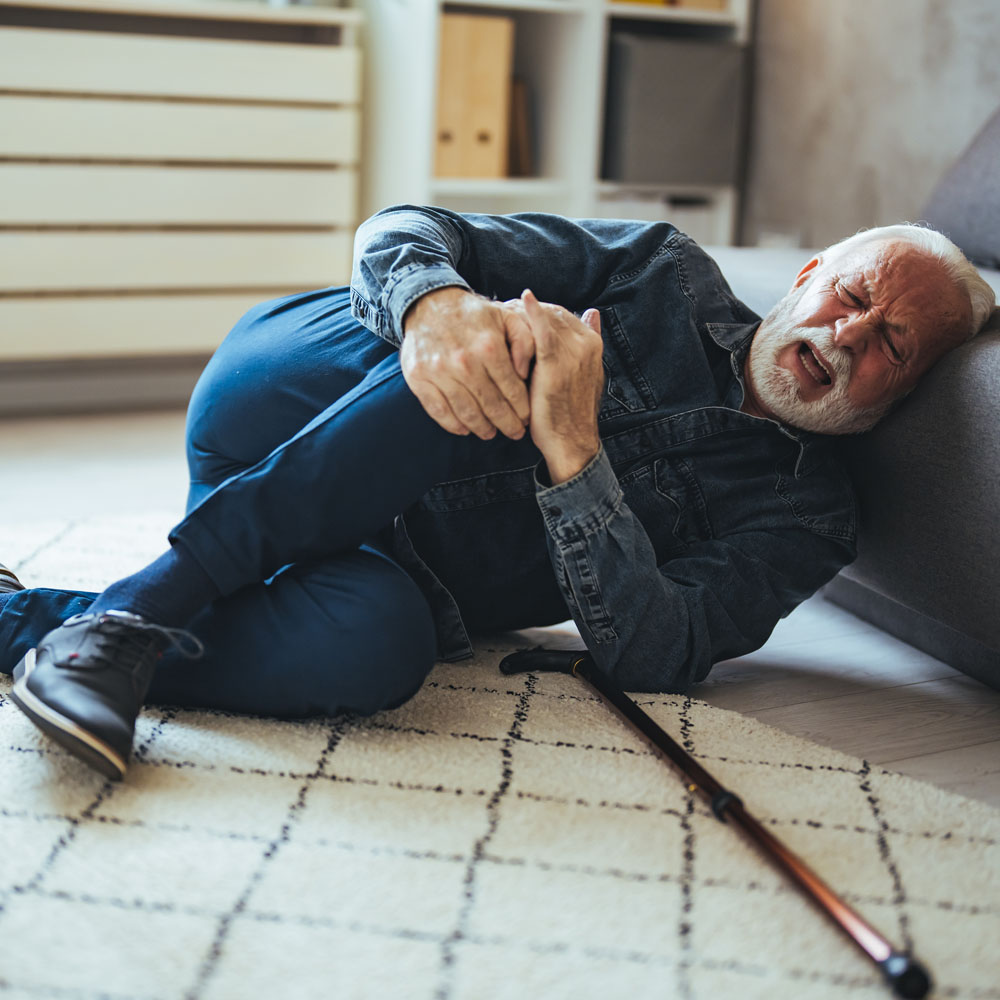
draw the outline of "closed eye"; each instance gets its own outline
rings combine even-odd
[[[887,333],[883,334],[883,338],[891,353],[895,362],[902,365],[903,361],[902,355],[898,352],[889,335]]]
[[[841,301],[846,305],[850,305],[856,308],[864,308],[864,303],[862,299],[848,288],[843,283],[838,281],[836,285],[836,290]]]

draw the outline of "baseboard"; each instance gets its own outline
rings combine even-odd
[[[185,405],[198,378],[208,359],[208,355],[185,356],[10,362],[0,363],[0,416],[5,417],[181,407]]]
[[[847,577],[842,573],[823,589],[824,596],[852,613],[911,645],[991,687],[1000,690],[1000,650],[991,648],[937,620],[903,605]]]

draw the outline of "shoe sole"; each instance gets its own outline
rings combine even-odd
[[[123,778],[127,764],[117,752],[71,719],[54,710],[39,699],[27,687],[27,677],[34,665],[35,650],[31,649],[14,670],[15,683],[10,693],[11,699],[37,728],[71,754],[111,780],[119,781]]]

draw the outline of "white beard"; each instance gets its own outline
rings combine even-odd
[[[847,434],[860,433],[871,429],[892,407],[891,401],[876,407],[858,408],[848,399],[847,392],[852,362],[850,354],[834,343],[832,333],[825,328],[788,326],[788,316],[796,296],[793,292],[775,306],[762,323],[753,340],[747,364],[747,374],[758,400],[781,421],[798,428],[822,434]],[[799,381],[793,372],[777,365],[778,354],[789,345],[796,345],[808,339],[822,354],[829,364],[834,381],[833,387],[820,398],[810,403],[801,398]]]

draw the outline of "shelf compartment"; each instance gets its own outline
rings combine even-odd
[[[689,7],[659,6],[637,3],[618,3],[610,2],[605,5],[604,12],[608,18],[624,18],[649,21],[656,21],[734,27],[738,25],[739,19],[732,8],[722,11]]]
[[[598,185],[595,214],[607,218],[624,218],[670,222],[701,245],[723,245],[732,243],[736,201],[736,189],[728,186],[662,185],[632,185],[603,182]]]
[[[454,0],[444,0],[443,9],[447,12],[459,12],[464,9],[469,12],[487,13],[522,12],[568,14],[578,14],[583,12],[585,6],[576,0]]]
[[[436,195],[463,197],[472,196],[497,197],[530,197],[561,196],[565,194],[567,186],[563,180],[546,178],[434,178],[431,183],[431,189]]]

